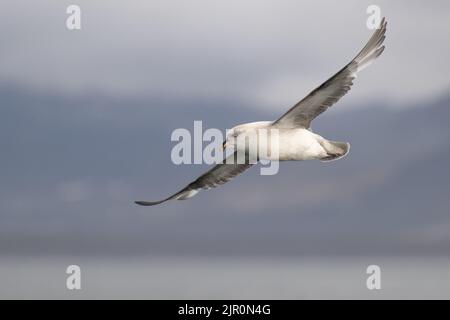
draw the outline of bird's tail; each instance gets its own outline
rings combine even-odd
[[[348,154],[350,149],[350,145],[348,142],[344,142],[332,141],[326,140],[322,145],[327,153],[327,156],[319,160],[326,162],[337,160],[340,159],[344,157]]]

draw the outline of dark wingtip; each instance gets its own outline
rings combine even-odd
[[[159,204],[164,201],[151,202],[145,201],[135,201],[134,203],[141,206],[151,206]]]

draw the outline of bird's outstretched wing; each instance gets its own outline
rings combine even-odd
[[[224,162],[216,165],[180,191],[163,200],[151,202],[147,201],[135,201],[136,204],[144,206],[151,206],[159,204],[172,199],[181,200],[189,199],[196,194],[202,189],[211,189],[226,183],[253,165],[249,161],[247,156],[243,161],[238,161],[237,150],[234,154],[230,155]]]
[[[382,44],[385,38],[386,27],[387,23],[383,17],[379,27],[358,55],[348,64],[333,76],[313,91],[289,110],[281,117],[273,123],[273,126],[283,128],[296,128],[298,127],[309,128],[311,121],[326,110],[335,103],[349,91],[358,72],[365,68],[381,54],[385,48]]]

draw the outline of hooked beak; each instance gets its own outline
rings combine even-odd
[[[222,145],[221,148],[223,150],[225,150],[227,143],[227,141],[225,140]]]

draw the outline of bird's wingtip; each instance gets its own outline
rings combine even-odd
[[[163,202],[164,201],[157,201],[153,202],[145,201],[134,201],[135,204],[142,206],[151,206],[159,204]]]

